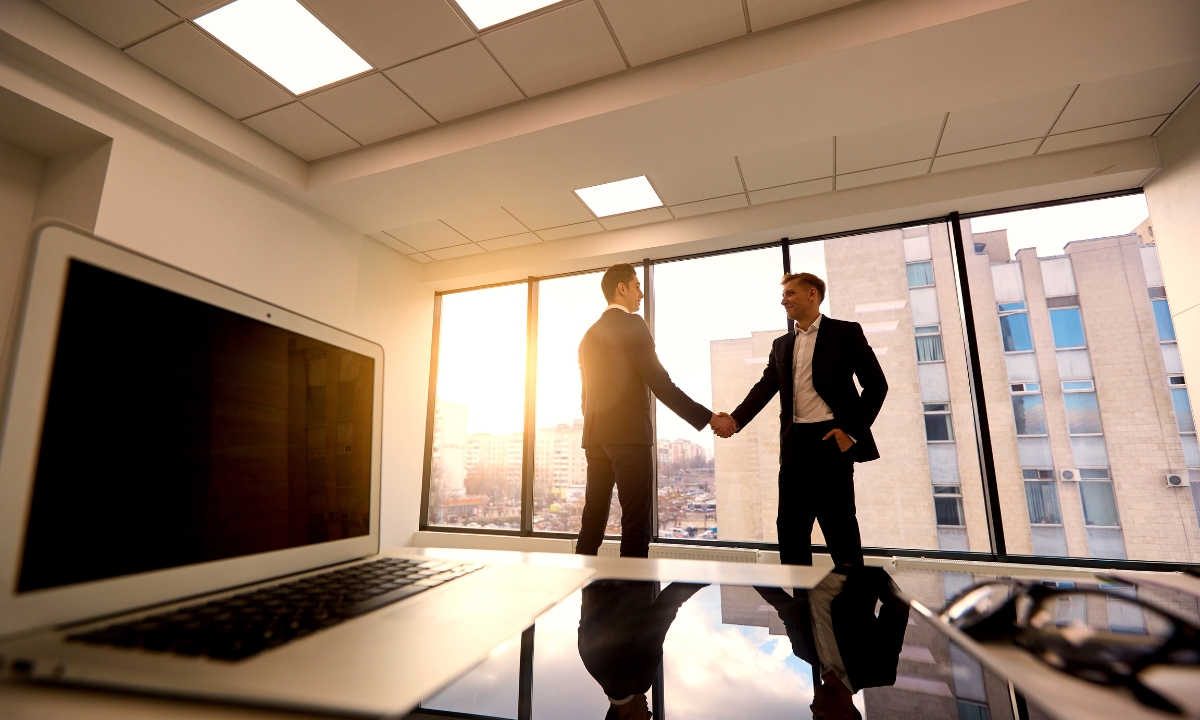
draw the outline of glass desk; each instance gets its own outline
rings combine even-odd
[[[658,720],[727,720],[786,718],[848,718],[938,720],[1111,717],[1181,717],[1142,707],[1123,691],[1099,687],[1057,672],[1017,648],[987,647],[955,635],[921,609],[937,610],[967,587],[996,576],[948,572],[870,568],[850,577],[831,574],[811,591],[740,586],[613,580],[597,580],[543,615],[532,627],[494,650],[488,660],[424,703],[413,715],[550,720],[562,718],[642,718],[649,709]],[[1169,588],[1106,583],[1104,587],[1147,600],[1200,624],[1200,602],[1193,594]],[[1060,577],[1039,580],[1059,587],[1100,588],[1098,579],[1065,581]],[[1072,607],[1076,616],[1092,611],[1091,624],[1107,622],[1103,608]],[[1200,673],[1181,681],[1200,689]]]

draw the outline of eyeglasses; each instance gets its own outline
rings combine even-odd
[[[1094,683],[1128,689],[1140,703],[1180,715],[1180,708],[1140,682],[1136,675],[1151,665],[1200,665],[1200,627],[1159,607],[1114,590],[1057,587],[1008,581],[993,581],[975,585],[952,599],[938,617],[979,641],[1006,641],[1015,643],[1054,668]]]

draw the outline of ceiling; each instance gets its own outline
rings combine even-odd
[[[306,203],[424,263],[930,175],[1152,135],[1200,83],[1200,5],[1191,0],[742,0],[570,0],[478,33],[449,0],[300,0],[376,69],[364,75],[296,98],[205,34],[190,20],[224,3],[205,0],[41,0],[73,22],[307,162],[307,183],[298,194]],[[650,179],[666,207],[605,218],[594,217],[571,190],[642,174]]]

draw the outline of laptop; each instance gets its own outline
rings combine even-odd
[[[591,570],[441,562],[399,550],[380,553],[383,350],[379,345],[68,228],[52,225],[35,234],[25,272],[22,304],[9,334],[0,457],[0,674],[20,680],[85,685],[300,709],[374,716],[401,715],[482,660],[496,647],[587,581]],[[388,427],[389,436],[421,428]]]

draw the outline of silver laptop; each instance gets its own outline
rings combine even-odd
[[[485,566],[433,561],[402,551],[380,553],[380,461],[383,438],[383,349],[378,345],[67,228],[52,226],[37,233],[26,269],[22,310],[9,334],[0,460],[0,670],[17,679],[113,687],[230,701],[369,715],[400,715],[450,682],[587,580],[591,571],[514,565]],[[420,428],[391,426],[387,435],[420,432]]]

